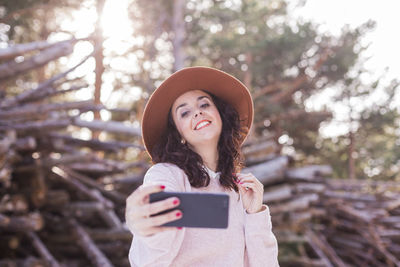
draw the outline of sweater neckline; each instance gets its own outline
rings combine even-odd
[[[215,172],[207,167],[208,166],[203,165],[205,169],[208,173],[211,178],[218,178],[220,174],[220,172]]]

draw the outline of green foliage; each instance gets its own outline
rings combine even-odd
[[[371,106],[367,106],[356,114],[351,114],[354,118],[352,122],[357,124],[356,129],[352,131],[355,138],[354,156],[356,173],[356,177],[363,179],[369,178],[374,179],[396,180],[400,179],[400,133],[399,129],[400,125],[400,114],[395,104],[395,94],[399,87],[400,82],[395,80],[385,88],[386,96],[386,100],[380,103],[375,103]],[[348,177],[348,171],[347,167],[349,159],[348,147],[350,142],[347,134],[339,137],[322,140],[318,154],[321,160],[330,164],[333,168],[335,173],[335,177],[344,178]],[[356,86],[360,89],[358,94],[354,91],[347,90],[347,94],[352,94],[352,97],[364,97],[370,97],[379,89],[374,81],[370,87],[366,86]]]

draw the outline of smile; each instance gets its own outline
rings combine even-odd
[[[201,120],[203,121],[198,122],[194,130],[199,130],[205,127],[206,127],[211,124],[211,121],[205,120]]]

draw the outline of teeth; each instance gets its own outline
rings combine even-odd
[[[211,122],[206,121],[204,122],[203,122],[199,124],[196,126],[196,131],[199,127],[200,128],[210,123]]]

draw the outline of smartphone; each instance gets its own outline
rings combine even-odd
[[[175,221],[169,222],[161,226],[187,227],[210,228],[228,228],[229,202],[229,195],[222,193],[216,193],[170,192],[163,192],[165,191],[150,194],[150,203],[166,199],[171,197],[175,197],[179,198],[180,202],[179,206],[173,208],[151,216],[156,216],[177,209],[181,210],[183,212],[183,216],[179,219]]]

